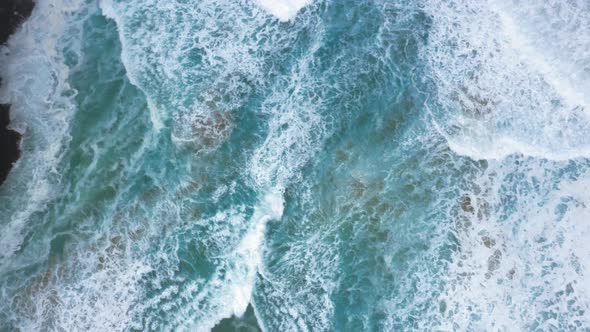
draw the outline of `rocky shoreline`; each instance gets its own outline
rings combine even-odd
[[[19,133],[8,128],[10,121],[10,105],[4,105],[0,104],[0,185],[4,182],[13,165],[18,159],[20,155],[19,145],[21,136]],[[33,0],[2,0],[0,3],[0,44],[4,44],[24,20],[30,16],[34,6]]]

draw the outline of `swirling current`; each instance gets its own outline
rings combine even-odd
[[[7,42],[0,55],[0,103],[11,103],[11,126],[22,134],[21,157],[0,189],[0,331],[569,331],[590,331],[590,30],[590,1],[574,0],[37,0],[33,14]]]

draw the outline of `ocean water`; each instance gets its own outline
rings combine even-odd
[[[590,3],[586,1],[520,0],[175,0],[38,0],[32,16],[0,51],[0,102],[12,104],[12,126],[23,133],[22,156],[0,189],[0,331],[169,331],[590,331],[590,78]]]

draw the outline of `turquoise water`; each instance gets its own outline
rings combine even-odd
[[[13,104],[13,126],[24,134],[23,155],[0,192],[0,330],[117,331],[121,330],[274,331],[542,331],[590,329],[590,247],[585,240],[590,233],[590,102],[587,97],[590,86],[590,7],[584,2],[517,1],[353,0],[278,1],[276,5],[293,6],[295,14],[286,17],[268,2],[250,0],[212,1],[38,0],[34,13],[9,43],[2,56],[0,101]]]

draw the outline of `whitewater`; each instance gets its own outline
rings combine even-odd
[[[0,103],[11,104],[11,127],[22,134],[21,156],[0,188],[0,331],[590,331],[590,72],[590,2],[582,0],[279,0],[37,0],[32,14],[0,51]]]

